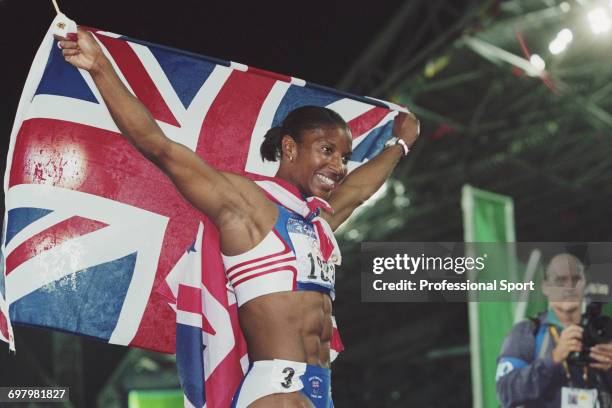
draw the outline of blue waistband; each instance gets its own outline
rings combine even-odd
[[[331,369],[312,365],[307,365],[305,373],[300,378],[303,384],[303,388],[299,391],[311,400],[315,408],[328,408],[332,406],[331,391]]]
[[[321,292],[321,293],[328,294],[334,301],[335,293],[335,292],[333,288],[314,283],[306,282],[300,282],[298,281],[296,285],[298,290],[305,290]]]

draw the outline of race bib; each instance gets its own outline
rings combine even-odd
[[[304,283],[312,283],[332,289],[335,281],[335,266],[332,262],[328,262],[324,260],[320,250],[320,246],[313,225],[303,220],[296,218],[289,218],[287,224],[287,229],[296,254],[298,270],[298,281]]]
[[[563,387],[561,395],[561,408],[599,408],[597,389],[586,389]]]

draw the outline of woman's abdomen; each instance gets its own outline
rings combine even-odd
[[[331,305],[331,300],[328,295],[313,291],[297,291],[293,292],[280,292],[258,297],[242,305],[239,310],[240,323],[248,345],[250,361],[281,359],[303,362],[324,367],[329,367],[329,348],[332,334]]]

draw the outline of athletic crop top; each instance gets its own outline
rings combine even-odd
[[[279,179],[259,177],[255,182],[262,188],[269,199],[276,203],[279,210],[279,215],[272,229],[258,245],[246,252],[235,256],[222,256],[227,277],[234,290],[239,307],[250,300],[263,295],[284,291],[311,290],[327,293],[334,300],[335,267],[341,263],[340,252],[332,231],[326,221],[318,216],[321,207],[331,212],[331,208],[325,201],[318,198],[303,199],[295,187]]]

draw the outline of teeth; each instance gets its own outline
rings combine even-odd
[[[318,174],[318,178],[325,184],[330,185],[328,186],[332,186],[334,185],[334,181],[331,179],[325,176]]]

